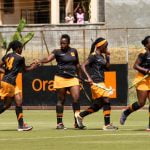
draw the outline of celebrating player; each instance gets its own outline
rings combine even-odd
[[[20,92],[18,89],[16,85],[16,78],[20,70],[21,71],[28,71],[33,69],[36,68],[37,65],[36,64],[32,64],[32,66],[28,67],[26,67],[25,62],[25,58],[21,56],[23,46],[21,42],[17,41],[14,41],[10,43],[6,53],[2,59],[1,63],[0,61],[1,72],[5,74],[0,82],[0,114],[2,113],[10,107],[12,103],[12,99],[13,101],[15,98],[16,106],[16,114],[18,122],[18,131],[28,131],[32,129],[34,127],[26,125],[23,120],[22,103],[22,95],[21,97]],[[7,53],[11,48],[14,51],[8,54]],[[1,68],[3,67],[4,69]]]
[[[65,97],[68,89],[73,99],[72,108],[73,106],[74,113],[80,111],[80,107],[79,100],[80,90],[79,81],[78,79],[73,77],[66,73],[69,73],[74,74],[74,75],[79,73],[79,62],[77,50],[69,46],[70,42],[70,38],[69,35],[65,34],[61,36],[60,43],[61,48],[59,49],[55,49],[48,57],[38,61],[38,63],[46,63],[50,62],[56,58],[58,70],[54,78],[54,87],[57,91],[57,98],[58,98],[56,107],[57,119],[57,125],[56,129],[66,129],[63,123],[63,113],[64,109]],[[78,127],[75,119],[75,128],[77,128]]]
[[[135,78],[134,83],[140,82],[136,85],[136,89],[138,101],[134,102],[132,105],[128,106],[128,108],[124,111],[122,112],[120,120],[120,124],[123,126],[128,116],[132,113],[141,108],[145,105],[147,97],[148,98],[150,102],[150,76],[149,78],[150,70],[150,36],[148,36],[143,39],[145,40],[142,40],[142,43],[145,48],[146,52],[144,53],[140,53],[137,58],[134,65],[134,69],[138,71],[138,72]],[[145,77],[146,75],[146,79]]]
[[[105,71],[109,68],[110,62],[110,54],[108,50],[107,51],[108,42],[103,38],[98,38],[93,43],[91,49],[90,54],[87,60],[83,63],[82,68],[82,69],[86,75],[89,83],[91,84],[91,89],[93,100],[94,98],[93,102],[90,107],[86,110],[82,112],[78,113],[75,114],[77,121],[78,125],[80,128],[84,128],[84,126],[82,122],[83,118],[88,115],[98,111],[99,110],[103,107],[104,118],[105,124],[103,128],[103,130],[114,130],[118,129],[117,127],[113,126],[110,122],[110,116],[111,108],[109,100],[109,93],[103,89],[100,88],[94,85],[92,85],[92,83],[96,83],[101,86],[105,88],[106,87],[104,83],[104,71]],[[87,66],[89,67],[89,70],[87,71],[86,65]]]

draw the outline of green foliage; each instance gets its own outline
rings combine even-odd
[[[17,32],[21,33],[26,25],[26,23],[25,19],[21,19],[19,22],[19,24],[17,28]]]
[[[26,23],[25,19],[22,19],[20,20],[15,33],[14,33],[10,39],[10,41],[7,41],[7,40],[3,38],[2,34],[0,34],[0,47],[4,49],[7,49],[10,42],[15,41],[13,40],[17,40],[20,41],[23,45],[24,47],[25,45],[26,44],[33,38],[34,34],[33,32],[30,32],[25,35],[22,35],[22,33],[26,25]]]
[[[34,34],[35,33],[31,32],[29,33],[23,37],[22,37],[21,41],[23,44],[24,45],[27,43],[33,38]]]
[[[11,39],[11,41],[12,41],[16,40],[21,41],[21,37],[22,38],[20,33],[19,32],[15,32]]]
[[[1,33],[0,32],[0,48],[6,49],[8,45],[7,46],[7,42],[3,37]]]

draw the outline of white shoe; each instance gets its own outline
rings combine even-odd
[[[86,127],[85,125],[84,127],[82,120],[83,122],[83,118],[80,116],[79,112],[77,113],[75,113],[75,117],[77,121],[78,127],[80,129],[85,129]]]
[[[108,125],[104,126],[103,125],[103,130],[108,131],[113,131],[118,130],[118,127],[115,126],[111,124]]]
[[[59,123],[58,125],[57,123],[56,129],[62,130],[60,129],[65,130],[67,129],[64,125],[63,123]]]
[[[150,127],[149,126],[146,130],[146,131],[150,131]]]
[[[19,126],[17,130],[20,131],[29,131],[33,129],[33,127],[31,126],[27,126],[29,125],[25,124],[21,127]]]

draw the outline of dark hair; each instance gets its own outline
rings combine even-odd
[[[145,39],[140,42],[145,46],[148,44],[148,40],[150,37],[150,36],[147,36],[144,38]]]
[[[100,37],[98,38],[92,43],[91,47],[90,54],[94,52],[96,44],[106,39],[103,39],[105,38]]]
[[[63,38],[67,39],[69,44],[70,44],[70,36],[68,34],[64,34],[61,36],[61,40]]]
[[[6,51],[6,55],[11,48],[14,52],[15,51],[18,49],[16,48],[22,48],[23,46],[23,44],[19,41],[15,40],[15,41],[10,42],[8,47]]]
[[[80,6],[77,11],[78,12],[80,8],[84,14],[84,11],[82,7]]]

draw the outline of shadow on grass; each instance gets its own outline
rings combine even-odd
[[[88,130],[97,130],[100,131],[98,130],[103,131],[103,129],[101,128],[87,128],[83,129],[75,128],[68,128],[66,129],[53,129],[56,130],[72,130],[76,131],[77,130],[81,131]]]
[[[82,131],[83,130],[84,131],[85,130],[86,131],[86,130],[89,130],[92,131],[93,130],[94,131],[95,130],[95,131],[104,131],[105,132],[106,131],[107,132],[107,131],[123,131],[123,132],[131,131],[131,132],[134,132],[137,131],[137,132],[142,131],[143,132],[143,131],[146,131],[146,129],[142,129],[142,128],[141,129],[118,129],[118,130],[104,130],[102,128],[86,128],[86,129],[79,129],[79,128],[68,128],[64,130],[74,130],[75,131],[76,130]],[[58,129],[54,129],[54,130],[58,130]],[[147,131],[147,132],[150,132],[150,131]],[[59,129],[59,130],[61,130]]]
[[[2,131],[14,131],[12,132],[17,131],[18,133],[17,129],[0,129],[0,133]]]

